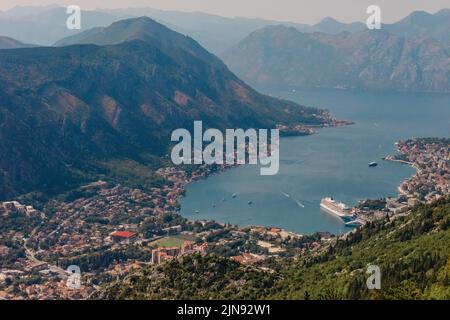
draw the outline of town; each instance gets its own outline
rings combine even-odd
[[[352,213],[356,215],[362,224],[375,219],[385,218],[387,216],[394,217],[421,203],[428,204],[450,194],[450,139],[434,139],[423,138],[403,141],[396,143],[398,154],[385,157],[384,160],[397,162],[414,167],[418,171],[415,175],[405,180],[398,188],[399,196],[394,198],[379,199],[362,201],[357,207],[353,208]]]
[[[224,166],[212,166],[200,165],[191,170],[170,166],[158,169],[155,174],[161,182],[148,190],[133,188],[102,181],[92,183],[54,198],[42,205],[24,204],[16,200],[0,203],[0,215],[2,219],[0,238],[0,299],[88,299],[95,296],[103,284],[122,278],[134,270],[195,254],[203,255],[214,254],[227,257],[233,261],[269,272],[265,262],[275,258],[300,256],[304,253],[325,248],[336,236],[326,232],[320,232],[309,235],[301,235],[272,226],[236,226],[225,223],[204,220],[196,221],[186,219],[179,215],[179,200],[185,193],[185,185],[231,167]],[[450,139],[416,139],[397,143],[398,155],[386,157],[386,160],[399,161],[416,167],[418,173],[401,184],[397,198],[364,201],[352,210],[363,222],[406,214],[408,209],[422,203],[429,203],[450,193]],[[75,290],[66,284],[68,278],[67,267],[77,265],[81,271],[81,287]]]

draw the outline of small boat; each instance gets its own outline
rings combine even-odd
[[[232,194],[232,198],[236,198],[237,196],[237,194]]]
[[[302,208],[305,208],[305,205],[299,201],[295,200],[296,204]]]
[[[248,201],[248,205],[250,205],[254,203],[252,201]]]
[[[198,214],[199,214],[199,210],[195,210],[195,213]]]
[[[372,162],[367,165],[370,167],[374,167],[378,166],[378,163],[376,162]]]

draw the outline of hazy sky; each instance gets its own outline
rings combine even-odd
[[[46,5],[55,3],[63,5],[74,4],[78,5],[83,9],[137,7],[147,6],[160,9],[186,11],[199,11],[226,16],[256,17],[270,19],[292,21],[307,23],[314,23],[326,16],[331,16],[341,21],[347,22],[359,20],[364,22],[367,16],[365,12],[367,7],[372,4],[380,5],[382,12],[383,22],[395,22],[415,10],[423,10],[433,13],[443,8],[450,8],[450,0],[0,0],[0,10],[5,10],[18,5]]]

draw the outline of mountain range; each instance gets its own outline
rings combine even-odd
[[[448,49],[450,49],[450,9],[444,9],[434,14],[431,14],[424,11],[417,11],[412,13],[398,22],[393,24],[383,25],[383,28],[394,34],[410,37],[423,37],[432,38],[440,42]]]
[[[286,26],[293,27],[304,32],[321,32],[329,34],[336,34],[345,31],[353,32],[363,30],[366,25],[360,22],[350,23],[342,23],[330,17],[325,18],[316,24],[312,25],[286,21],[279,21],[263,19],[234,17],[234,18],[225,17],[199,12],[190,12],[168,11],[149,8],[131,8],[129,9],[116,9],[104,10],[104,12],[117,16],[147,16],[156,20],[181,33],[186,34],[197,40],[200,44],[215,54],[220,54],[237,43],[252,32],[267,26],[281,24]]]
[[[225,52],[222,57],[229,67],[240,77],[251,84],[264,86],[273,85],[284,85],[300,87],[337,88],[347,88],[426,92],[450,92],[450,56],[445,44],[431,37],[423,36],[411,37],[384,29],[378,30],[367,30],[353,33],[345,32],[334,35],[319,33],[306,34],[296,29],[280,25],[267,27],[254,32],[234,47]]]
[[[81,32],[78,30],[71,30],[67,28],[66,21],[69,16],[66,12],[66,8],[54,5],[40,7],[40,6],[33,7],[33,6],[16,7],[8,11],[0,12],[0,35],[13,38],[25,43],[31,43],[44,46],[51,46],[59,39]],[[115,21],[119,20],[124,17],[117,17],[103,12],[84,10],[82,12],[82,29],[89,29],[98,26],[106,26]]]
[[[86,10],[82,10],[82,30],[67,30],[66,25],[67,14],[65,8],[53,5],[44,7],[17,7],[5,12],[0,12],[0,25],[1,35],[9,36],[24,42],[35,43],[41,45],[51,45],[63,38],[71,36],[95,27],[105,27],[116,21],[128,18],[146,16],[155,20],[178,32],[192,37],[208,50],[215,54],[219,54],[236,44],[250,33],[265,26],[282,24],[288,26],[294,27],[305,32],[321,32],[333,34],[345,31],[360,31],[366,26],[362,23],[355,23],[347,24],[339,22],[331,18],[326,18],[314,25],[310,26],[305,24],[261,19],[239,18],[230,18],[198,12],[167,11],[150,8],[134,8]]]
[[[0,25],[1,35],[10,37],[26,43],[32,43],[40,45],[52,45],[63,38],[71,36],[95,27],[105,27],[116,21],[134,17],[147,16],[172,29],[193,38],[209,51],[215,54],[221,54],[258,29],[274,25],[282,25],[295,28],[305,33],[311,33],[318,32],[335,35],[343,32],[359,32],[367,29],[363,22],[343,23],[328,17],[313,25],[284,21],[237,17],[231,18],[198,12],[187,12],[160,10],[146,7],[140,8],[127,8],[87,10],[82,10],[82,30],[70,30],[66,28],[66,20],[68,16],[65,8],[55,5],[41,7],[25,6],[19,6],[4,12],[0,12]],[[383,24],[383,29],[395,34],[405,36],[419,36],[433,38],[443,43],[446,48],[450,48],[450,9],[445,9],[433,14],[422,11],[414,12],[398,22],[391,24]]]
[[[328,120],[321,110],[299,106],[294,103],[261,95],[232,74],[222,61],[203,48],[193,39],[173,31],[151,19],[145,17],[118,21],[106,28],[89,31],[85,34],[91,44],[81,44],[63,47],[46,47],[0,50],[0,171],[0,195],[4,198],[35,190],[60,190],[82,181],[90,181],[100,175],[109,175],[113,161],[126,161],[138,168],[158,161],[167,153],[171,131],[177,128],[193,128],[193,120],[203,120],[204,127],[224,128],[270,128],[280,124],[293,124],[302,123],[320,125]]]

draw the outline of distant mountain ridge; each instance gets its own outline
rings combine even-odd
[[[4,36],[0,36],[0,49],[8,49],[23,48],[32,47],[35,45],[30,44],[26,44],[12,38]]]
[[[342,23],[328,16],[314,25],[310,25],[294,22],[244,18],[230,18],[199,12],[166,11],[146,7],[140,8],[130,8],[87,10],[83,11],[82,30],[68,30],[65,24],[67,15],[64,7],[52,5],[51,6],[37,7],[27,6],[14,8],[5,12],[0,12],[0,29],[3,35],[8,36],[23,42],[41,45],[51,45],[62,39],[96,27],[105,27],[116,21],[134,17],[147,16],[178,32],[188,35],[197,41],[208,50],[216,54],[220,54],[235,45],[251,33],[264,27],[281,24],[289,27],[293,27],[305,33],[321,32],[328,34],[338,34],[344,32],[359,32],[367,29],[364,22]],[[432,37],[441,42],[448,48],[450,44],[450,38],[448,34],[450,17],[450,9],[445,9],[433,15],[425,12],[414,12],[397,23],[383,25],[383,28],[399,35],[416,35]]]
[[[251,84],[258,85],[282,85],[321,88],[347,88],[427,92],[450,92],[450,55],[442,43],[432,38],[424,37],[409,37],[398,35],[387,30],[369,30],[353,33],[345,32],[334,36],[321,33],[306,34],[295,29],[282,26],[270,26],[255,32],[222,55],[224,61],[240,77]]]
[[[62,189],[73,184],[109,175],[110,161],[127,160],[138,166],[153,163],[167,153],[172,130],[179,128],[192,129],[194,120],[202,120],[205,127],[224,128],[270,128],[279,123],[291,124],[300,123],[321,125],[327,121],[320,110],[300,106],[294,103],[261,95],[239,79],[216,57],[204,49],[193,39],[177,33],[148,18],[137,18],[117,22],[97,33],[88,35],[103,45],[77,45],[62,47],[43,47],[24,49],[0,50],[0,181],[0,195],[4,198],[35,190]]]
[[[303,28],[296,28],[300,31],[307,33],[319,32],[329,34],[338,34],[344,32],[357,32],[365,30],[367,28],[365,24],[361,22],[345,23],[340,22],[330,17],[326,17],[316,24],[311,26],[307,26]]]
[[[358,31],[365,26],[362,22],[349,24],[341,23],[331,18],[326,18],[322,21],[312,26],[288,21],[284,22],[262,19],[238,18],[230,18],[198,12],[167,11],[144,7],[143,8],[102,9],[91,11],[83,11],[82,26],[82,32],[97,27],[104,27],[116,21],[134,17],[147,16],[159,22],[176,31],[190,36],[211,52],[218,54],[236,44],[250,33],[265,26],[282,24],[288,26],[294,27],[305,32],[321,32],[334,34],[345,31]],[[68,30],[65,24],[67,17],[65,8],[53,5],[44,7],[17,7],[5,12],[0,12],[0,29],[6,35],[27,42],[43,45],[52,45],[64,38],[74,36],[81,32],[77,30]]]
[[[66,25],[66,21],[68,17],[65,7],[52,5],[43,7],[35,6],[16,7],[6,12],[0,12],[0,33],[5,36],[11,37],[25,43],[32,43],[38,45],[49,46],[54,44],[56,40],[81,32],[78,30],[69,30]],[[82,28],[87,29],[98,26],[105,26],[122,18],[110,15],[103,12],[84,10],[82,12]]]
[[[448,49],[450,49],[450,9],[443,9],[436,13],[432,14],[422,11],[417,11],[412,13],[395,24],[384,25],[383,27],[390,32],[398,35],[410,37],[425,37],[432,38],[440,42]]]

